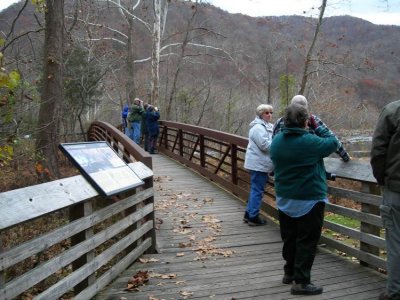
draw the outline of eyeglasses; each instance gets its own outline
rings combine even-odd
[[[269,111],[265,111],[267,112],[264,112],[264,114],[271,114],[272,116],[273,112]]]

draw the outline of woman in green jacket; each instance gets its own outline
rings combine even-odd
[[[288,284],[294,283],[290,292],[295,295],[316,295],[322,293],[323,288],[311,283],[311,270],[322,228],[325,203],[328,202],[327,193],[326,173],[324,165],[323,158],[328,156],[338,148],[338,142],[335,136],[326,128],[320,127],[305,107],[297,104],[291,104],[286,109],[284,119],[285,128],[272,140],[270,152],[274,167],[276,200],[279,213],[280,228],[283,245],[282,254],[285,261],[283,283]],[[317,134],[311,134],[307,128],[309,121],[315,129]]]

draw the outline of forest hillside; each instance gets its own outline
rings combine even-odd
[[[216,129],[246,136],[256,106],[261,103],[273,103],[277,118],[292,96],[299,92],[305,63],[309,63],[307,84],[304,94],[309,100],[313,111],[337,132],[371,130],[383,105],[398,98],[400,63],[400,27],[376,25],[358,18],[346,16],[324,18],[312,56],[306,59],[317,23],[317,19],[299,16],[251,17],[240,14],[232,14],[208,4],[174,0],[164,2],[161,21],[158,93],[157,102],[162,118]],[[60,108],[60,135],[83,134],[92,120],[102,120],[118,126],[122,105],[131,103],[134,97],[140,97],[146,102],[152,101],[153,70],[152,61],[155,19],[152,1],[121,0],[121,6],[115,1],[65,1],[64,10],[63,67],[63,102]],[[11,93],[3,94],[1,105],[8,108],[7,115],[1,115],[2,140],[14,136],[35,136],[39,110],[42,99],[45,9],[35,6],[29,1],[22,1],[2,11],[0,15],[0,29],[3,41],[0,49],[4,56],[2,66],[8,71],[17,70],[21,76],[20,86]]]
[[[161,113],[170,106],[169,119],[244,134],[247,130],[245,125],[253,115],[254,108],[258,103],[269,102],[280,108],[285,106],[284,102],[298,91],[307,50],[314,33],[316,20],[305,17],[269,17],[255,18],[239,14],[230,14],[211,5],[198,5],[185,1],[170,1],[161,47],[165,46],[160,63],[160,103]],[[398,98],[400,63],[399,58],[400,30],[398,26],[379,26],[360,19],[346,16],[324,18],[313,57],[308,86],[305,93],[317,112],[329,118],[333,127],[349,129],[372,126],[374,120],[368,121],[384,104]],[[76,83],[67,80],[81,70],[100,75],[87,78],[94,86],[84,109],[86,122],[96,119],[102,119],[115,124],[119,122],[118,112],[122,104],[127,101],[127,86],[134,86],[133,94],[148,101],[150,97],[151,67],[151,33],[144,23],[152,24],[152,14],[151,1],[143,1],[135,12],[143,22],[135,22],[129,30],[129,21],[112,2],[93,1],[85,4],[65,1],[66,38],[64,45],[67,102],[76,102]],[[10,39],[24,34],[4,50],[5,60],[4,65],[9,69],[17,68],[23,76],[24,82],[29,88],[24,91],[25,96],[38,102],[40,95],[40,75],[44,37],[42,13],[29,3],[15,23],[13,23],[23,1],[2,11],[0,18],[0,31]],[[132,35],[134,70],[133,83],[128,82],[126,38],[128,32]],[[329,116],[337,106],[348,113]],[[35,103],[29,103],[30,111],[35,111]],[[34,116],[20,116],[34,122]],[[354,114],[354,120],[348,117],[349,113]],[[67,127],[75,128],[70,124],[63,129],[68,131]],[[66,103],[69,109],[74,103]],[[128,1],[121,1],[128,7]]]

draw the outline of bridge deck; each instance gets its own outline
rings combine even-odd
[[[238,199],[186,168],[164,156],[154,155],[153,160],[155,176],[156,207],[158,254],[142,256],[143,262],[134,264],[105,290],[98,294],[96,299],[210,299],[296,299],[290,292],[290,285],[281,284],[283,262],[281,255],[281,241],[278,226],[270,221],[267,226],[257,227],[250,227],[242,222],[244,206]],[[376,299],[385,287],[385,277],[380,274],[342,257],[320,248],[311,273],[313,282],[324,287],[324,293],[311,299]],[[150,271],[150,280],[137,291],[126,291],[128,281],[139,271]]]

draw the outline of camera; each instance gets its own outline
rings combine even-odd
[[[335,181],[336,179],[336,174],[334,173],[326,172],[326,179],[331,181]]]

